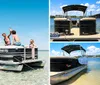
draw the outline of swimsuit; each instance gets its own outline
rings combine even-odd
[[[21,43],[19,42],[15,42],[14,45],[19,46],[21,46]]]
[[[11,45],[10,40],[10,39],[6,37],[4,40],[5,40],[6,44],[7,45]]]

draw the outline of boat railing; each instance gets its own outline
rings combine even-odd
[[[24,46],[24,60],[26,60],[26,48]]]

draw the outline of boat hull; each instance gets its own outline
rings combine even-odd
[[[73,58],[59,57],[53,57],[55,58],[50,58],[50,70],[54,72],[55,70],[57,72],[62,71],[69,70],[69,69],[77,67],[81,65],[78,61],[78,59]]]
[[[2,70],[9,71],[7,70],[12,71],[21,71],[23,67],[23,65],[0,65],[0,69]]]
[[[42,67],[43,69],[44,65],[44,62],[41,60],[27,60],[29,61],[17,62],[9,62],[9,63],[2,61],[4,62],[0,62],[0,69],[3,70],[16,71],[21,71],[24,70],[22,71],[27,70],[31,69],[31,70],[37,67],[40,68],[38,67]]]
[[[0,46],[0,69],[3,70],[17,71],[21,71],[25,68],[23,67],[28,67],[25,69],[30,69],[28,68],[33,69],[35,67],[43,67],[44,66],[44,62],[43,61],[38,59],[38,48],[28,48],[21,46]]]
[[[55,73],[57,74],[50,76],[50,81],[51,85],[57,84],[69,79],[74,76],[78,73],[87,68],[87,65],[82,65],[84,66],[79,66],[75,68],[73,68],[69,70],[61,71],[60,73],[58,72]]]

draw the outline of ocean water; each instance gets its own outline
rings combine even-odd
[[[57,85],[100,85],[100,58],[88,58],[88,66],[86,70],[82,72],[78,73],[78,74],[69,80],[61,83]]]
[[[49,79],[49,68],[48,63],[49,53],[48,52],[50,51],[39,51],[39,59],[42,59],[46,61],[45,66],[44,68],[40,68],[26,71],[19,72],[5,71],[0,70],[0,85],[48,85]]]
[[[54,18],[50,18],[50,32],[54,32]],[[97,18],[96,21],[96,30],[99,34],[100,32],[100,18]]]

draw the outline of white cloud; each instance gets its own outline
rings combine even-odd
[[[93,15],[96,14],[100,13],[99,9],[100,7],[96,4],[84,3],[85,4],[82,3],[81,5],[87,6],[87,10],[86,14],[89,15],[90,15],[90,13],[91,11]],[[50,15],[62,15],[63,13],[62,8],[61,10],[62,7],[67,5],[68,4],[62,5],[62,2],[59,7],[51,7]],[[79,11],[75,12],[77,11],[73,12],[75,11],[71,12],[69,10],[68,14],[70,15],[74,15],[72,14],[79,16],[83,15],[82,14],[82,12],[77,12]],[[96,2],[99,4],[100,2],[100,0]]]
[[[100,0],[96,2],[96,4],[100,4]]]
[[[92,5],[89,5],[91,9],[97,8],[96,7],[96,5],[94,4],[90,4]]]
[[[92,4],[86,3],[84,4],[80,4],[86,6],[87,6],[87,15],[90,15],[90,12],[92,12],[92,14],[95,14],[100,12],[96,11],[98,8],[99,7],[95,4]]]
[[[54,50],[51,51],[51,56],[61,56],[62,54],[62,52]]]
[[[83,14],[83,12],[77,11],[70,11],[69,10],[68,15],[73,15],[82,16]]]
[[[50,56],[54,57],[57,56],[61,56],[59,57],[63,56],[62,57],[64,56],[69,57],[69,54],[68,53],[64,51],[62,52],[63,51],[58,51],[53,49],[50,53]]]
[[[74,51],[69,55],[72,57],[77,56],[81,56],[81,51]]]
[[[50,15],[62,15],[63,13],[64,12],[60,10],[60,11],[55,10],[51,10]]]
[[[63,6],[67,6],[67,4],[63,5],[61,5],[60,8],[65,7]]]
[[[84,3],[86,4],[82,4],[88,7],[87,10],[90,11],[94,11],[96,7],[96,5],[94,4]]]
[[[86,55],[99,55],[100,53],[100,48],[99,48],[95,46],[89,46],[88,48],[87,46],[86,53]],[[66,54],[64,56],[72,57],[76,56],[80,56],[85,54],[83,51],[74,51],[70,53],[70,56],[69,54],[65,52],[64,54]],[[50,56],[63,56],[63,52],[54,50],[53,49],[50,53]]]
[[[85,4],[81,4],[79,5],[83,5]]]
[[[60,57],[63,56],[69,57],[80,56],[81,54],[81,52],[79,51],[74,51],[70,53],[70,55],[66,52],[62,51],[64,52],[53,50],[50,52],[50,56],[54,57],[57,56],[55,57],[60,56]]]
[[[100,54],[100,48],[98,48],[94,46],[89,46],[87,49],[87,50],[86,54],[89,55],[95,55]]]
[[[82,5],[89,6],[89,3],[86,3]]]
[[[100,8],[99,8],[95,11],[100,12]]]

